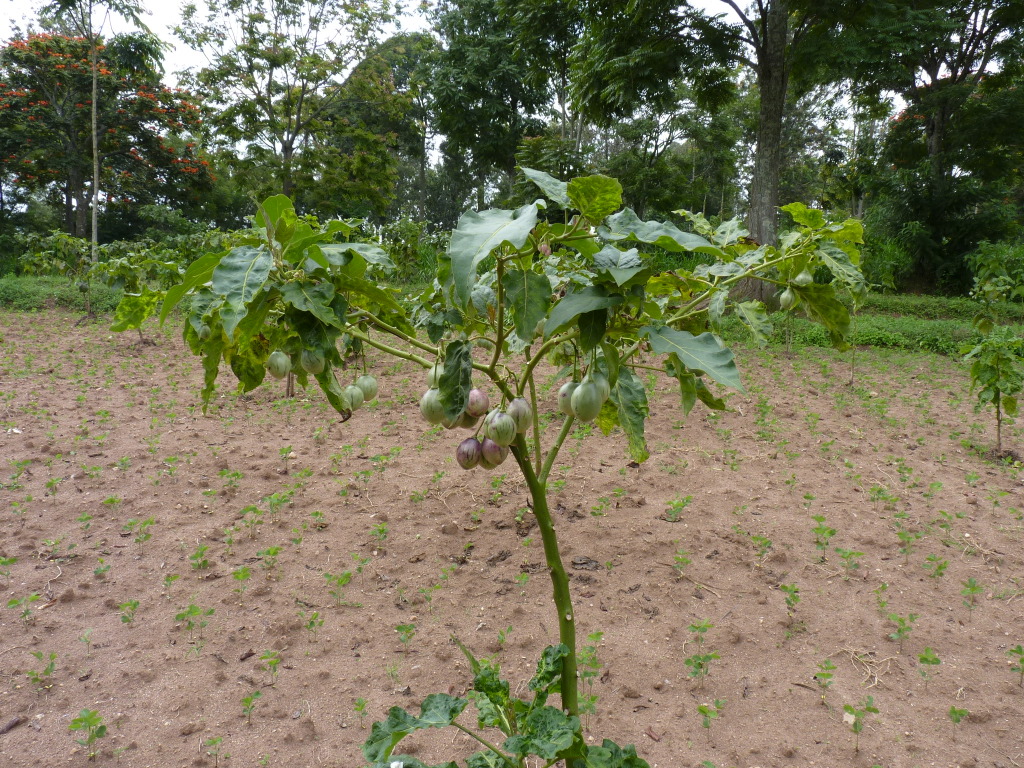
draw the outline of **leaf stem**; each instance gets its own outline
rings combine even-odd
[[[574,422],[574,417],[570,416],[566,416],[559,433],[551,447],[545,460],[542,468],[538,476],[539,481],[546,484],[549,475],[555,460],[565,439],[568,435]]]
[[[459,730],[476,740],[488,749],[497,755],[509,765],[513,768],[517,768],[518,764],[508,755],[503,752],[495,745],[473,731],[468,729],[457,722],[450,723]]]

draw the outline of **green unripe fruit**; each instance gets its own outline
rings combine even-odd
[[[457,423],[458,427],[466,429],[475,429],[480,417],[474,416],[467,412],[464,412],[459,419]]]
[[[602,402],[608,399],[610,395],[610,385],[607,377],[602,373],[592,369],[588,374],[588,378],[596,384],[601,394]]]
[[[207,324],[203,323],[198,332],[199,339],[202,341],[206,341],[210,339],[212,332],[211,328]]]
[[[345,388],[344,392],[349,400],[351,410],[356,410],[364,404],[364,395],[362,389],[354,385],[350,385]]]
[[[792,281],[793,284],[799,287],[805,287],[814,282],[813,274],[808,270],[804,268]]]
[[[593,421],[599,413],[604,401],[598,384],[590,380],[585,380],[576,388],[571,397],[571,408],[576,418],[585,422]]]
[[[268,370],[275,379],[282,379],[291,371],[291,359],[286,353],[280,350],[275,350],[268,358],[266,365]]]
[[[420,410],[423,417],[427,422],[433,425],[440,424],[444,416],[444,408],[440,401],[440,396],[438,388],[431,388],[426,391],[422,397],[420,403]]]
[[[304,349],[301,354],[300,363],[303,369],[309,373],[316,375],[322,373],[325,368],[325,359],[322,353],[317,350]]]
[[[530,427],[532,419],[532,409],[529,403],[525,398],[517,397],[511,401],[506,409],[506,413],[511,417],[516,424],[517,432],[521,434],[525,433]]]
[[[791,288],[787,287],[780,296],[780,306],[785,312],[791,309],[797,304],[797,297],[795,293]]]
[[[571,381],[563,385],[560,389],[558,395],[558,409],[565,415],[570,416],[574,415],[571,404],[571,398],[574,392],[579,386],[579,382]]]
[[[372,375],[364,374],[355,381],[355,386],[361,390],[363,395],[364,401],[368,402],[373,400],[377,396],[378,390],[378,385],[376,379]]]
[[[504,447],[509,446],[515,439],[517,432],[517,425],[513,418],[506,413],[499,411],[492,416],[489,422],[486,426],[487,436],[497,444]]]
[[[444,366],[443,362],[438,362],[428,370],[428,386],[431,388],[437,388],[439,385],[440,379],[444,371]]]

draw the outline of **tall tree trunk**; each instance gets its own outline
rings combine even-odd
[[[91,245],[90,258],[93,264],[98,261],[98,215],[100,176],[100,164],[98,126],[98,39],[92,33],[90,37],[92,42],[90,55],[92,74],[91,134],[92,154],[92,169],[93,175],[91,201]],[[91,7],[90,9],[89,23],[91,32]]]
[[[783,0],[774,0],[766,4],[761,44],[757,50],[757,80],[759,92],[759,112],[754,165],[749,191],[749,204],[747,227],[753,239],[760,244],[772,245],[776,244],[778,227],[779,183],[782,165],[782,134],[789,75],[788,49],[789,41],[789,4]],[[773,290],[770,284],[762,281],[748,280],[739,285],[739,292],[747,297],[767,302]]]

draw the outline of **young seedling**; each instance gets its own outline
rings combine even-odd
[[[580,713],[585,716],[585,728],[589,729],[591,715],[596,713],[596,705],[599,697],[593,693],[593,684],[599,673],[602,665],[597,656],[597,648],[603,637],[603,632],[598,631],[587,636],[587,644],[581,650],[578,657],[578,666],[580,679],[584,686],[586,693],[580,696]]]
[[[823,705],[826,705],[826,693],[833,683],[833,676],[834,670],[838,668],[828,657],[824,661],[817,664],[818,671],[812,676],[821,693],[821,700]]]
[[[800,591],[799,587],[795,584],[780,584],[779,588],[785,595],[785,601],[787,608],[787,615],[791,617],[795,614],[795,609],[801,599],[799,595]]]
[[[852,572],[860,568],[859,558],[865,555],[863,552],[838,548],[834,550],[843,562],[844,570],[844,580],[850,581]]]
[[[180,578],[180,574],[167,574],[164,578],[162,583],[164,588],[167,599],[170,599],[170,589],[174,582]]]
[[[318,633],[324,624],[324,620],[319,611],[312,611],[308,616],[304,611],[300,611],[299,615],[303,625],[309,634],[313,642],[316,642],[318,638]]]
[[[919,673],[925,683],[926,690],[930,679],[934,676],[934,672],[929,672],[929,668],[936,668],[941,664],[941,660],[931,647],[925,647],[923,651],[918,655],[919,667]]]
[[[205,555],[209,548],[207,545],[200,544],[189,557],[192,569],[198,571],[208,569],[211,564],[206,558]]]
[[[409,644],[416,633],[416,628],[415,624],[409,623],[396,625],[395,629],[403,646],[403,652],[407,654],[409,649]]]
[[[664,514],[664,519],[669,522],[673,523],[678,522],[682,513],[692,502],[694,497],[691,494],[684,497],[678,497],[670,502]]]
[[[11,575],[10,566],[14,565],[17,561],[17,557],[0,557],[0,577],[4,578],[6,587],[10,585],[10,579]]]
[[[55,662],[58,655],[54,652],[50,652],[48,656],[46,665],[40,670],[26,670],[25,674],[36,688],[41,691],[48,690],[52,687],[54,683],[52,677],[55,667]],[[39,662],[43,662],[44,658],[44,653],[40,651],[30,651],[31,655],[36,658]]]
[[[710,731],[712,722],[720,717],[726,702],[726,699],[715,699],[711,705],[698,705],[697,710],[702,719],[702,727],[706,729],[708,738],[710,741]]]
[[[259,699],[260,699],[263,693],[259,690],[255,690],[241,699],[242,708],[242,712],[246,719],[247,725],[251,725],[251,718]]]
[[[941,578],[945,573],[948,566],[948,561],[935,554],[931,554],[926,557],[923,567],[929,572],[929,577],[935,579]]]
[[[977,604],[978,595],[983,593],[984,587],[977,582],[972,576],[962,583],[961,595],[964,596],[963,605],[968,608],[969,614],[969,624],[973,616],[973,611]]]
[[[208,626],[207,618],[215,613],[215,609],[211,608],[205,610],[192,603],[175,615],[174,620],[179,623],[184,622],[185,627],[189,633],[189,637],[191,640],[198,629],[198,636],[202,640],[204,627]]]
[[[92,635],[94,629],[87,628],[78,639],[86,646],[87,652],[87,657],[91,657]]]
[[[263,664],[259,667],[270,674],[270,685],[274,686],[279,673],[278,666],[280,665],[281,659],[278,651],[274,650],[267,650],[259,657]]]
[[[845,715],[844,721],[850,724],[851,729],[855,736],[855,753],[859,753],[859,735],[863,731],[865,718],[869,714],[877,714],[879,710],[875,707],[873,697],[869,695],[861,702],[857,705],[851,705],[847,704],[843,707]]]
[[[693,632],[698,646],[698,652],[692,656],[684,660],[684,664],[690,668],[690,677],[697,678],[699,686],[703,690],[705,678],[709,675],[711,661],[721,658],[716,652],[712,651],[705,653],[703,651],[704,636],[714,625],[707,620],[688,626],[689,631]]]
[[[143,546],[152,536],[148,529],[155,523],[155,517],[150,517],[145,520],[131,519],[122,527],[128,534],[133,536],[133,540],[139,547],[140,555],[143,551]]]
[[[1019,685],[1024,688],[1024,646],[1020,644],[1012,648],[1005,653],[1010,657],[1011,662],[1015,662],[1011,666],[1011,670],[1020,674]]]
[[[19,598],[11,598],[7,604],[7,608],[21,608],[20,617],[24,625],[29,625],[35,621],[35,617],[32,612],[31,608],[31,604],[39,600],[41,595],[35,593]]]
[[[811,515],[811,519],[818,524],[810,529],[814,537],[814,548],[821,553],[818,557],[818,562],[825,562],[825,552],[828,548],[828,543],[836,534],[836,529],[825,524],[825,515]]]
[[[352,580],[352,574],[349,570],[339,574],[324,573],[324,577],[329,588],[329,593],[335,600],[337,607],[348,604],[345,598],[344,587]]]
[[[904,556],[904,564],[908,564],[910,555],[916,542],[924,536],[922,532],[908,530],[898,521],[895,526],[897,535],[900,542],[899,550]]]
[[[969,717],[970,713],[969,709],[961,709],[951,706],[948,712],[948,716],[954,725],[958,725],[963,720]]]
[[[680,548],[674,554],[672,567],[676,572],[677,578],[682,579],[685,575],[685,570],[692,562],[688,555],[690,554],[687,550]]]
[[[387,522],[382,522],[371,527],[371,536],[376,540],[376,546],[378,550],[383,550],[388,537],[388,526]]]
[[[365,728],[365,718],[367,714],[366,709],[368,703],[365,698],[359,697],[354,702],[353,710],[359,718],[360,728]]]
[[[220,759],[227,761],[230,757],[230,753],[221,754],[223,737],[210,737],[203,742],[206,749],[206,754],[214,759],[214,768],[218,768]]]
[[[261,566],[267,573],[267,578],[274,578],[277,567],[277,560],[281,550],[281,546],[271,546],[257,552],[257,556],[261,558]]]
[[[899,652],[902,653],[904,641],[909,637],[912,631],[914,622],[919,618],[918,614],[911,613],[904,617],[895,613],[891,613],[886,617],[895,624],[895,628],[893,632],[888,635],[890,639],[899,643]]]
[[[133,625],[139,604],[139,600],[129,600],[119,605],[121,623]]]
[[[247,529],[249,538],[254,539],[256,538],[259,526],[263,524],[264,510],[254,505],[246,506],[242,511],[242,524]]]
[[[232,590],[240,596],[244,594],[248,586],[248,581],[251,577],[251,569],[247,566],[242,566],[232,572],[232,577],[238,584],[238,586]]]
[[[876,605],[880,613],[884,614],[886,608],[889,602],[884,597],[888,589],[888,583],[882,582],[875,590],[871,590],[876,597]]]
[[[97,752],[94,748],[96,741],[106,735],[107,727],[103,722],[102,716],[95,710],[82,709],[77,717],[73,719],[69,725],[69,731],[85,731],[85,737],[74,741],[89,750],[87,754],[90,761],[94,760]]]

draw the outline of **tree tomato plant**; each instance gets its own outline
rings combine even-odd
[[[347,419],[353,406],[334,376],[340,335],[430,369],[421,409],[430,422],[474,430],[473,440],[454,437],[451,447],[462,467],[493,467],[511,457],[523,473],[542,540],[559,628],[559,642],[543,651],[529,702],[512,699],[495,666],[465,651],[473,669],[479,726],[503,730],[506,740],[498,745],[474,734],[484,749],[469,759],[468,766],[525,766],[528,755],[540,756],[541,764],[617,768],[646,766],[631,747],[586,744],[580,729],[575,612],[547,498],[547,481],[559,451],[578,417],[593,419],[605,435],[620,427],[631,459],[640,463],[649,457],[644,433],[649,401],[637,370],[662,370],[679,388],[681,408],[687,414],[699,400],[713,410],[726,407],[710,383],[742,389],[733,354],[715,333],[727,312],[733,312],[760,341],[771,329],[762,303],[732,298],[731,289],[745,279],[758,279],[791,294],[790,306],[824,325],[841,346],[849,330],[849,313],[836,296],[835,280],[850,291],[864,288],[857,264],[862,228],[856,220],[828,225],[820,213],[799,205],[788,208],[799,226],[781,238],[778,248],[754,244],[737,220],[713,226],[700,215],[686,214],[696,232],[687,232],[670,223],[640,220],[630,209],[621,209],[621,186],[600,174],[564,182],[528,168],[525,175],[566,212],[562,221],[548,221],[544,199],[513,210],[470,211],[461,218],[432,285],[408,305],[364,275],[369,263],[388,266],[385,256],[373,246],[331,242],[339,223],[320,228],[298,219],[286,197],[271,198],[261,207],[250,237],[243,245],[198,259],[164,303],[162,317],[188,293],[194,294],[184,336],[206,369],[205,399],[208,403],[221,359],[230,365],[245,390],[260,384],[269,355],[280,348],[297,361],[304,350],[319,352],[325,367],[313,376],[333,406]],[[425,699],[419,718],[395,706],[386,721],[376,724],[363,754],[375,766],[425,766],[417,758],[392,754],[403,737],[419,729],[452,725],[468,700],[435,693]],[[536,380],[539,365],[546,359],[561,367],[559,376],[579,384],[558,401],[564,418],[554,436],[542,430]],[[710,258],[692,270],[654,271],[639,249],[653,247],[675,253],[696,252]],[[480,422],[477,417],[488,407],[474,391],[474,377],[490,381],[502,399]],[[835,277],[832,284],[807,280],[823,267]],[[546,704],[551,693],[559,694],[560,708]],[[302,367],[292,366],[305,386]]]

